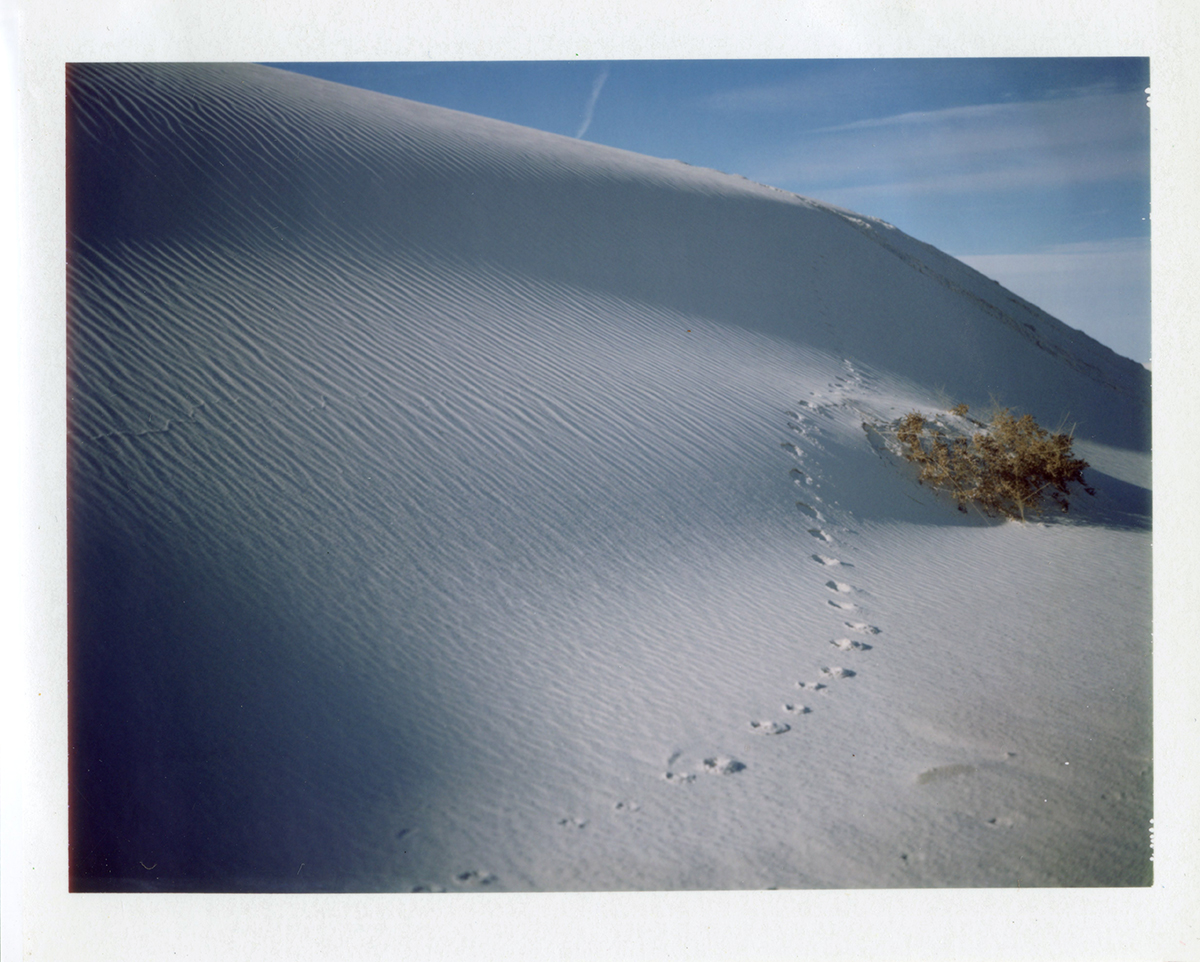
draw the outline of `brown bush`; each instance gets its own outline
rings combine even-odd
[[[1077,483],[1091,495],[1096,492],[1085,484],[1082,474],[1088,463],[1073,456],[1071,435],[1052,434],[1039,426],[1030,414],[1015,417],[1006,409],[999,411],[985,430],[970,436],[950,437],[915,411],[902,418],[895,433],[903,455],[920,467],[920,482],[950,493],[964,512],[972,504],[988,515],[1025,519],[1027,512],[1040,512],[1047,497],[1065,512],[1069,507],[1070,484]],[[966,415],[966,405],[959,405],[952,413]]]

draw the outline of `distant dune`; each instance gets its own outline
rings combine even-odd
[[[252,65],[90,65],[67,68],[71,884],[74,891],[470,891],[1148,884],[1151,804],[1149,372],[892,225],[734,177]],[[981,413],[1003,405],[1073,429],[1097,496],[1073,498],[1071,513],[1024,525],[964,513],[916,482],[886,442],[886,425],[909,410],[939,413],[960,402]]]

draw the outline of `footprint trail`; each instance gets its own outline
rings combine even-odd
[[[807,557],[822,569],[854,570],[856,566],[845,558],[845,553],[857,550],[852,516],[837,507],[836,490],[826,490],[819,454],[835,441],[835,424],[857,416],[855,396],[871,389],[874,378],[845,359],[841,371],[827,383],[823,392],[813,391],[784,412],[790,439],[780,444],[792,457],[793,463],[787,470],[791,484],[804,490],[804,499],[795,502],[796,509],[807,519],[817,520],[820,524],[803,528],[806,535],[829,546],[838,546],[838,555],[817,551]],[[827,598],[821,610],[840,621],[831,621],[830,632],[820,643],[857,657],[872,651],[873,645],[845,633],[871,637],[881,635],[884,628],[860,618],[871,615],[869,605],[870,593],[857,584],[830,578],[822,586],[834,595]],[[837,666],[819,666],[813,670],[820,680],[805,679],[796,683],[800,690],[823,701],[845,681],[859,676],[858,670]],[[794,716],[813,714],[813,708],[785,700],[784,711]],[[766,722],[751,723],[755,731],[769,732]],[[845,620],[852,612],[857,618]],[[815,658],[820,649],[810,651]]]
[[[823,570],[858,571],[844,556],[857,550],[853,516],[837,505],[836,490],[828,489],[821,471],[821,455],[836,443],[839,424],[844,429],[848,417],[859,420],[852,396],[869,388],[870,378],[846,359],[842,371],[827,384],[825,392],[813,392],[784,412],[787,433],[778,445],[788,456],[787,476],[790,490],[801,489],[802,499],[793,498],[794,510],[803,518],[801,531],[826,549],[808,554],[808,560]],[[794,684],[800,693],[813,698],[813,706],[784,697],[778,704],[792,723],[766,718],[754,718],[734,737],[787,735],[802,718],[804,727],[819,722],[820,704],[842,690],[843,683],[859,677],[859,669],[819,664],[819,654],[827,645],[844,654],[865,659],[855,664],[868,664],[873,645],[844,633],[873,637],[883,633],[883,628],[862,618],[872,618],[870,607],[871,592],[858,584],[831,578],[821,584],[833,597],[826,597],[820,609],[830,619],[830,633],[818,641],[813,639],[809,655],[817,662],[807,670],[813,673]],[[659,778],[670,785],[691,786],[703,775],[728,776],[747,772],[747,764],[731,756],[711,754],[697,762],[687,762],[681,749],[671,753]],[[789,738],[768,737],[769,742],[788,755],[806,741],[793,736]],[[582,830],[589,822],[581,816],[560,818],[559,826]],[[628,812],[627,802],[617,802],[614,811]],[[839,554],[824,553],[833,547]],[[857,682],[844,691],[852,692]]]

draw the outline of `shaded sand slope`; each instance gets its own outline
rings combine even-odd
[[[1143,884],[1149,877],[1149,374],[954,260],[884,224],[733,177],[253,66],[84,65],[68,69],[72,875],[76,889],[554,889],[902,885]],[[993,400],[1076,426],[1098,495],[1067,523],[1002,526],[957,513],[916,485],[862,426],[960,401],[984,408]]]

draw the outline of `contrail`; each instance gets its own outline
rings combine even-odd
[[[596,103],[603,86],[609,76],[609,69],[606,65],[594,81],[592,91],[585,109],[583,122],[575,135],[576,139],[582,138],[591,124]]]

